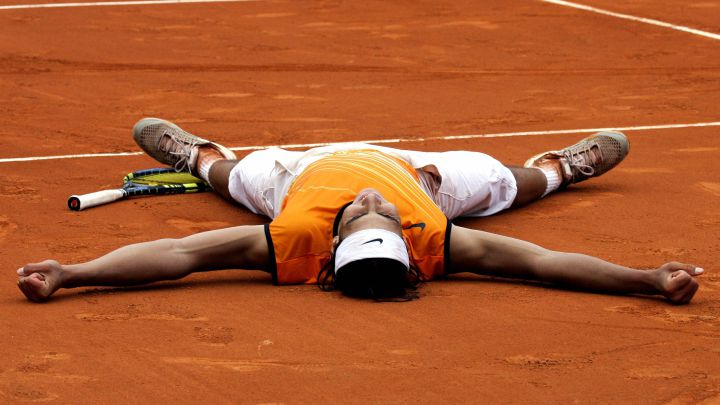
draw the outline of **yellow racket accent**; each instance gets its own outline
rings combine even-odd
[[[202,180],[188,173],[181,173],[171,172],[169,173],[143,174],[139,175],[135,173],[131,173],[124,177],[124,181],[125,183],[129,182],[151,186],[164,185],[170,185],[174,184],[183,185],[187,187],[192,187],[199,183],[206,183]]]

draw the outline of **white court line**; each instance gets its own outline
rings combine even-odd
[[[683,26],[667,23],[662,21],[619,13],[567,1],[559,0],[538,0],[540,1],[553,4],[570,7],[583,10],[614,17],[624,19],[640,22],[672,29],[697,35],[717,40],[720,40],[720,35]]]
[[[679,124],[653,125],[620,127],[594,128],[561,130],[513,132],[499,133],[458,135],[423,137],[367,140],[355,141],[351,142],[378,144],[387,144],[445,140],[464,140],[468,139],[549,135],[591,133],[603,131],[636,131],[704,127],[720,126],[720,121],[714,122]],[[1,158],[0,163],[81,158],[128,156],[142,155],[144,152],[120,152],[114,153],[80,154],[51,156],[6,158]],[[234,151],[249,151],[260,150],[275,147],[289,149],[318,147],[336,144],[344,142],[329,142],[325,143],[309,143],[234,147],[228,148]]]
[[[207,3],[230,2],[242,2],[259,1],[257,0],[139,0],[137,1],[113,1],[109,2],[65,3],[30,4],[22,5],[16,5],[0,6],[0,10],[32,9],[41,8],[59,8],[82,7],[116,6],[133,5],[145,5],[168,4],[193,3]]]
[[[0,159],[0,163],[19,162],[29,161],[50,160],[78,158],[110,157],[125,156],[132,156],[141,155],[145,152],[118,152],[116,153],[107,153],[85,154],[63,155],[49,156],[31,157],[9,158],[4,158]]]

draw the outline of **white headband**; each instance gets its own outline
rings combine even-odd
[[[340,243],[335,252],[335,272],[347,264],[356,261],[368,258],[384,258],[396,260],[402,263],[407,268],[409,268],[409,257],[406,245],[402,237],[393,232],[382,229],[366,229],[351,234]]]

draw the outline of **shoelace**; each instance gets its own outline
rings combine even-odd
[[[192,148],[198,144],[197,140],[193,139],[188,143],[182,142],[177,140],[174,134],[167,132],[163,135],[167,135],[170,139],[171,144],[168,148],[168,153],[174,156],[179,156],[179,160],[175,163],[174,168],[176,172],[190,171],[188,160],[189,160],[191,154]],[[163,138],[161,137],[161,143]]]
[[[569,149],[564,151],[563,155],[567,161],[570,167],[575,169],[582,174],[589,177],[595,175],[595,169],[590,165],[586,163],[586,161],[591,163],[591,149],[593,146],[597,146],[600,159],[602,159],[602,155],[599,146],[593,143],[587,143],[580,151],[576,150],[574,151]],[[574,181],[576,176],[574,170],[570,170]]]

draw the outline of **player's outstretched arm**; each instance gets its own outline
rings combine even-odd
[[[268,265],[268,248],[263,225],[241,226],[199,233],[180,239],[164,239],[125,246],[89,262],[70,265],[62,265],[52,260],[26,265],[17,270],[18,276],[18,286],[28,299],[37,302],[47,300],[57,289],[87,286],[127,286],[145,284],[158,281],[179,279],[193,272],[236,268],[266,270]]]
[[[657,269],[647,270],[638,270],[610,263],[597,258],[585,255],[552,251],[524,241],[485,232],[454,226],[452,230],[450,243],[451,273],[468,272],[503,277],[529,279],[553,283],[564,286],[600,292],[634,294],[663,295],[673,303],[682,304],[687,303],[691,300],[698,288],[698,284],[694,277],[702,273],[703,269],[691,265],[674,262],[667,263]]]

